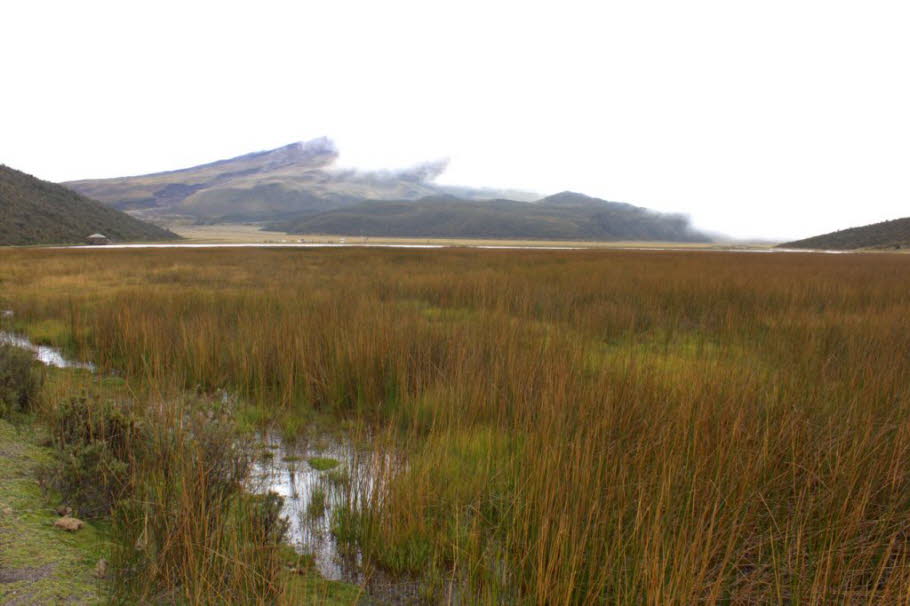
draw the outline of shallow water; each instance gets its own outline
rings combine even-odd
[[[244,243],[175,243],[153,244],[142,243],[97,245],[83,245],[50,247],[61,249],[90,249],[94,250],[115,249],[140,249],[181,248],[195,249],[218,248],[373,248],[426,249],[463,248],[499,250],[562,250],[647,251],[704,252],[760,253],[788,253],[851,254],[856,251],[842,250],[808,249],[791,249],[785,248],[725,246],[697,248],[665,246],[589,246],[527,245],[440,244],[375,243],[359,242],[347,243],[289,242],[248,242]]]
[[[379,248],[406,248],[431,249],[447,247],[440,244],[378,244],[360,243],[356,244],[338,243],[295,243],[291,242],[283,243],[270,242],[266,243],[255,242],[251,243],[178,243],[156,244],[136,243],[128,244],[88,245],[79,245],[54,248],[81,249],[93,249],[97,250],[114,249],[175,248],[318,248],[362,247]]]
[[[281,243],[270,242],[266,243],[179,243],[153,244],[137,243],[133,244],[79,245],[53,248],[105,250],[103,249],[146,249],[169,248],[350,248],[354,247],[367,248],[431,249],[455,248],[546,250],[575,250],[581,247],[555,246],[488,245],[413,244],[369,243],[297,243],[291,242]]]
[[[327,579],[359,583],[363,581],[361,555],[341,547],[332,534],[332,517],[343,508],[360,509],[366,501],[379,497],[377,489],[381,481],[380,476],[386,476],[393,463],[391,457],[378,455],[336,439],[325,439],[316,444],[289,445],[274,435],[260,436],[269,456],[258,456],[254,463],[250,481],[250,490],[262,494],[272,491],[284,498],[282,512],[289,520],[288,542],[301,554],[312,554],[317,570]],[[320,471],[307,461],[315,457],[327,458],[339,462],[334,468]]]
[[[33,353],[36,359],[45,365],[60,368],[66,368],[85,369],[95,372],[95,365],[87,362],[80,362],[67,359],[62,354],[60,349],[48,346],[34,344],[26,337],[9,332],[4,331],[0,331],[0,344],[6,344],[30,351]]]

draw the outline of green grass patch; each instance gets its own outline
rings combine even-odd
[[[48,345],[58,347],[66,347],[71,345],[72,337],[70,330],[67,324],[60,320],[51,318],[30,322],[21,327],[23,331],[33,343],[41,345]]]
[[[323,578],[315,571],[307,571],[302,573],[289,571],[285,580],[287,584],[285,594],[289,604],[317,604],[321,606],[351,606],[359,603],[364,594],[364,590],[350,584],[336,581],[330,581]]]
[[[326,457],[311,457],[307,459],[307,463],[314,469],[318,471],[328,471],[333,469],[341,463],[337,460]]]
[[[327,496],[325,491],[322,487],[317,487],[312,492],[309,503],[307,505],[307,514],[310,518],[315,519],[321,518],[325,513],[327,506]]]
[[[60,517],[52,510],[59,502],[43,492],[36,481],[37,469],[53,460],[50,449],[38,445],[42,437],[33,432],[31,426],[16,427],[0,419],[0,546],[0,569],[11,582],[0,583],[0,604],[17,600],[32,604],[71,603],[100,603],[105,589],[93,575],[98,560],[106,554],[108,525],[88,522],[82,530],[72,533],[55,528],[52,523]]]

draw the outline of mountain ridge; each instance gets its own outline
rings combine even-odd
[[[415,199],[441,193],[452,193],[464,198],[477,199],[506,195],[531,201],[535,196],[527,192],[439,185],[432,182],[445,168],[446,161],[426,162],[405,169],[386,171],[365,171],[335,167],[339,152],[331,139],[323,137],[186,168],[134,176],[68,181],[64,185],[115,208],[128,211],[138,216],[160,219],[186,218],[204,222],[233,221],[266,221],[299,213],[315,213],[371,199]]]

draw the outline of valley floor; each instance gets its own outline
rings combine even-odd
[[[172,225],[168,228],[187,239],[189,243],[294,243],[298,242],[336,244],[342,241],[349,244],[367,243],[378,244],[424,244],[446,246],[492,246],[525,247],[616,248],[638,247],[651,248],[708,249],[716,248],[721,245],[708,244],[620,241],[610,242],[532,240],[447,239],[435,238],[392,238],[315,234],[298,235],[272,231],[264,231],[256,224],[217,224],[215,225]]]

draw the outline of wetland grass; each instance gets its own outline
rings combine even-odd
[[[105,370],[117,369],[136,395],[228,390],[246,403],[245,419],[302,432],[313,418],[331,418],[363,428],[377,452],[395,453],[401,464],[376,461],[377,490],[365,492],[358,506],[338,511],[331,523],[339,539],[360,549],[369,564],[395,576],[422,578],[424,599],[448,602],[581,604],[754,603],[908,603],[910,597],[910,258],[900,255],[755,255],[707,252],[400,250],[8,251],[0,260],[1,299],[26,329],[32,325]],[[191,537],[198,512],[186,510],[181,559],[205,543]],[[182,567],[202,585],[221,574],[207,562]],[[257,592],[271,582],[281,596],[283,577],[248,581]],[[176,477],[192,480],[191,466]]]

